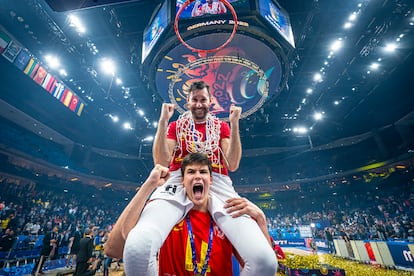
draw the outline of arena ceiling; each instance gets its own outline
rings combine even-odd
[[[244,153],[242,164],[236,176],[242,180],[248,175],[251,168],[274,164],[274,168],[263,169],[263,178],[273,170],[290,169],[289,176],[280,177],[281,182],[291,180],[305,166],[318,166],[318,160],[333,172],[337,169],[330,163],[337,161],[339,171],[353,168],[344,164],[360,157],[357,167],[375,161],[391,159],[408,152],[412,153],[414,125],[413,66],[414,24],[413,3],[409,0],[318,1],[280,0],[279,4],[289,13],[296,46],[288,55],[287,81],[278,95],[267,100],[259,110],[241,121],[241,134]],[[24,0],[20,1],[1,1],[0,24],[17,41],[46,64],[46,55],[56,55],[68,76],[60,76],[80,97],[86,104],[81,116],[77,116],[59,103],[3,58],[0,59],[2,89],[0,95],[2,116],[38,134],[62,144],[70,143],[103,156],[131,160],[136,162],[122,169],[135,178],[145,176],[152,165],[150,137],[155,134],[162,99],[147,80],[145,69],[141,64],[141,49],[143,33],[160,2],[151,0],[121,1],[83,1],[70,1],[70,6],[65,1]],[[116,74],[123,83],[116,84],[116,79],[100,72],[99,59],[112,58],[117,66]],[[78,17],[85,28],[84,32],[74,29],[69,17],[72,13]],[[122,129],[123,122],[131,123],[131,129]],[[330,158],[314,157],[328,154],[335,157]],[[112,120],[115,115],[120,119],[117,124]],[[309,157],[306,164],[297,164]],[[381,153],[371,158],[374,152]],[[35,128],[42,126],[42,132]]]

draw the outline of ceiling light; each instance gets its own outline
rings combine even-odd
[[[330,48],[332,51],[336,51],[340,49],[342,46],[342,41],[341,39],[337,39],[336,41],[332,43]]]
[[[377,70],[379,68],[380,64],[376,62],[374,64],[373,62],[370,66],[371,69],[373,70]]]
[[[314,91],[310,88],[308,88],[306,91],[307,94],[310,94]]]
[[[322,80],[322,75],[320,73],[316,73],[313,78],[313,80],[317,82],[321,82]]]
[[[349,16],[349,20],[352,21],[354,21],[356,19],[357,15],[357,14],[358,13],[354,12]]]
[[[315,120],[319,121],[320,120],[323,118],[323,113],[319,112],[315,112],[313,116]]]
[[[61,69],[59,70],[59,74],[65,77],[68,75],[66,71],[67,70]]]
[[[128,130],[132,130],[133,129],[130,123],[129,122],[125,122],[123,125],[123,128]]]
[[[343,27],[346,29],[348,29],[352,27],[352,23],[350,22],[346,22]]]
[[[384,50],[387,52],[394,52],[396,50],[397,46],[397,44],[393,43],[389,43],[385,46]]]
[[[109,116],[112,120],[112,121],[116,123],[117,122],[119,121],[119,117],[115,115],[110,114]]]
[[[115,74],[116,68],[115,64],[114,63],[111,59],[107,58],[105,58],[101,60],[101,68],[104,73],[108,74],[113,76]]]
[[[72,14],[68,16],[69,18],[69,26],[75,28],[77,32],[81,33],[85,33],[86,31],[85,27],[84,26],[78,17]]]
[[[80,25],[80,21],[79,18],[72,14],[70,15],[69,16],[69,26],[73,27],[77,27],[75,26]]]
[[[293,128],[293,132],[301,134],[303,134],[307,133],[307,128],[303,127],[295,127],[297,128]]]
[[[52,55],[47,55],[46,54],[45,59],[50,68],[55,69],[56,69],[60,66],[60,62],[59,62],[58,58]]]
[[[122,80],[120,78],[116,78],[116,83],[117,85],[121,85],[122,84]]]
[[[334,105],[339,105],[340,102],[336,100],[335,102],[334,100]]]

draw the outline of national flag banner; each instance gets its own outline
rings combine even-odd
[[[60,97],[57,98],[63,103],[65,99],[67,94],[69,91],[69,89],[65,87],[64,88],[64,89],[62,93],[61,92]]]
[[[46,88],[49,82],[52,77],[53,76],[49,73],[47,73],[46,76],[43,81],[41,86],[46,90],[47,90]]]
[[[30,58],[31,60],[30,54],[26,49],[22,49],[16,58],[13,63],[16,67],[23,71],[26,67],[28,65]]]
[[[60,98],[65,88],[63,83],[59,82],[54,92],[53,91],[53,95],[56,99],[60,100]]]
[[[11,38],[4,32],[0,30],[0,54],[3,53],[3,52],[7,47],[11,40]]]
[[[33,78],[34,81],[40,85],[42,85],[43,82],[47,75],[48,74],[46,70],[43,66],[39,66],[39,67],[36,73]]]
[[[51,90],[52,95],[56,98],[56,96],[58,92],[58,91],[60,88],[61,83],[59,82],[57,82],[54,87],[52,91]]]
[[[85,104],[81,101],[79,101],[79,103],[75,111],[78,116],[80,116],[84,108]]]
[[[50,84],[51,85],[47,87],[46,89],[50,94],[54,94],[53,93],[55,90],[59,82],[58,81],[58,80],[53,77],[53,79]]]
[[[33,68],[34,69],[30,72],[29,76],[31,76],[29,77],[33,79],[36,74],[38,69],[39,69],[40,65],[37,63],[36,63]]]
[[[60,85],[59,90],[58,90],[55,98],[59,100],[61,99],[63,94],[64,94],[66,88],[65,87],[63,83],[60,83]]]
[[[77,95],[74,94],[72,98],[70,103],[69,108],[71,111],[75,112],[76,109],[79,103],[79,99]]]
[[[73,96],[74,95],[72,91],[71,90],[67,90],[69,91],[67,92],[63,101],[63,104],[67,107],[69,107],[70,104]]]
[[[34,66],[35,66],[36,62],[34,58],[32,56],[29,61],[23,72],[27,75],[30,75],[31,71],[32,71]]]
[[[44,81],[42,86],[46,89],[45,90],[49,92],[50,94],[52,88],[56,82],[56,80],[54,76],[50,74],[48,74]]]
[[[12,40],[8,45],[6,49],[3,51],[2,55],[8,60],[13,63],[15,59],[20,52],[22,48],[22,46],[21,46]]]

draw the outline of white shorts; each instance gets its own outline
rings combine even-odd
[[[224,208],[227,199],[239,197],[232,184],[232,182],[229,176],[213,172],[213,182],[210,187],[209,200],[209,213],[215,218],[217,214],[225,215],[229,215]],[[193,203],[187,198],[185,189],[182,183],[181,170],[177,170],[170,173],[170,178],[161,186],[154,191],[150,198],[152,200],[159,199],[163,199],[179,205],[184,208],[183,218],[193,206]]]

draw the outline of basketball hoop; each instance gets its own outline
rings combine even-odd
[[[178,22],[181,14],[188,5],[195,1],[196,0],[187,0],[180,8],[177,13],[175,18],[174,25],[174,30],[178,39],[184,46],[190,50],[190,51],[199,53],[200,56],[205,57],[205,54],[219,51],[225,47],[231,42],[234,37],[236,33],[238,23],[237,19],[237,15],[232,5],[226,0],[219,0],[219,2],[223,3],[230,11],[232,14],[234,23],[233,24],[233,28],[232,32],[227,40],[220,46],[216,48],[210,49],[201,49],[195,48],[191,46],[183,40],[182,36],[180,34],[178,26]]]

